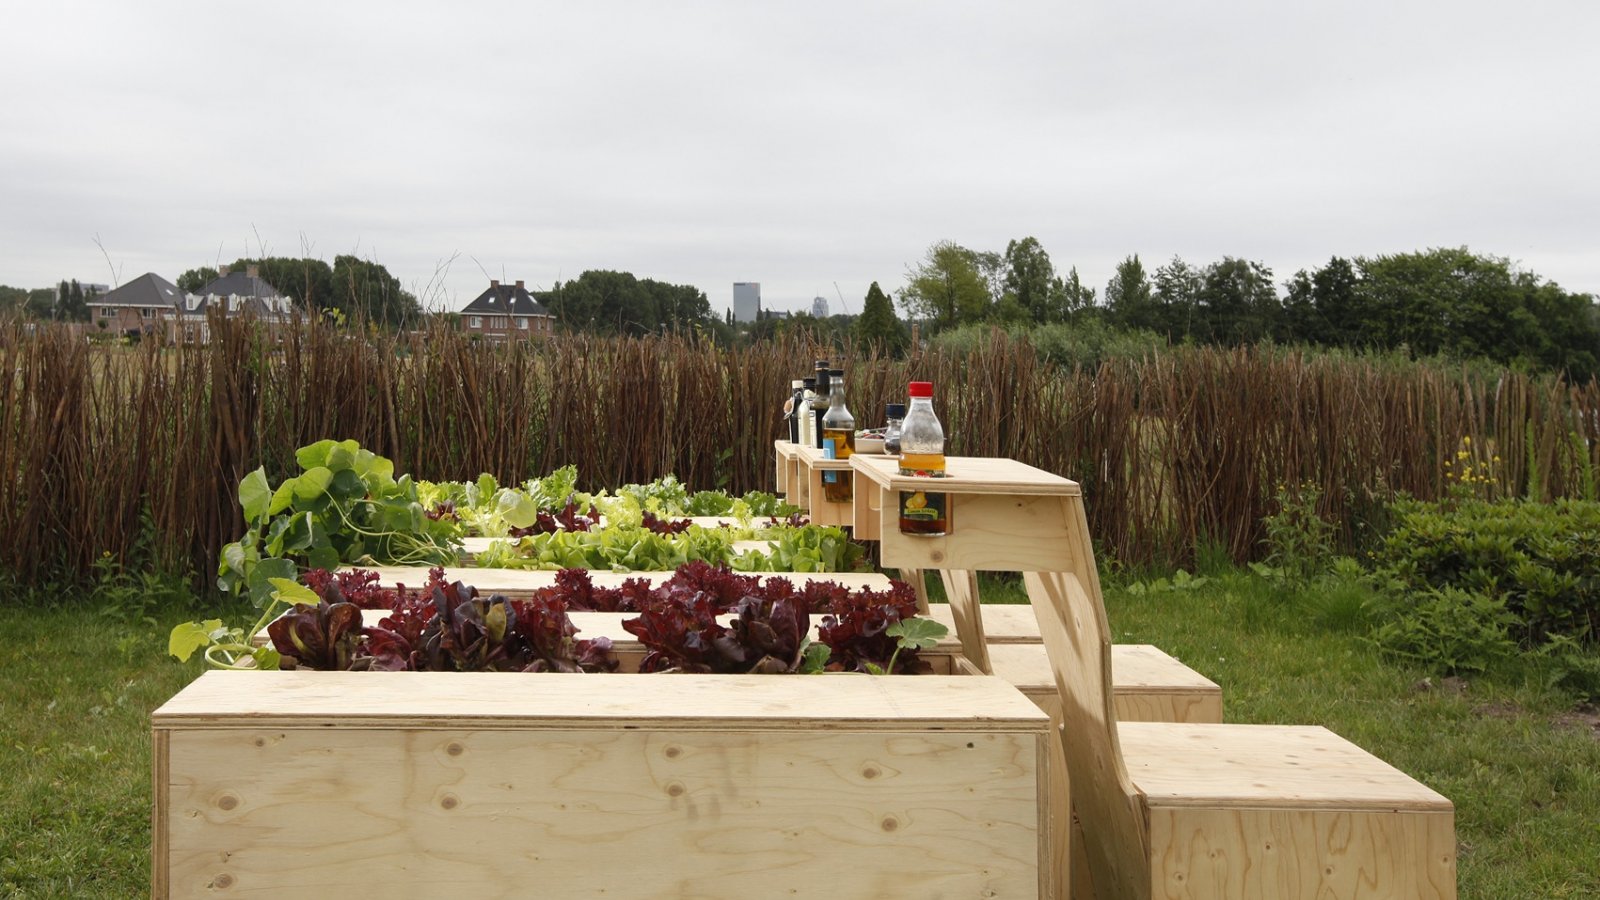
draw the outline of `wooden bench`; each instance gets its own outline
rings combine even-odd
[[[1081,572],[1029,572],[1024,577],[1040,620],[1062,705],[1064,752],[1083,852],[1073,854],[1074,896],[1144,900],[1155,897],[1214,898],[1450,900],[1456,896],[1454,808],[1447,799],[1341,737],[1322,727],[1117,722],[1112,677],[1113,651],[1097,578],[1091,565]],[[1092,560],[1080,508],[1081,553]]]
[[[1153,645],[1114,645],[1111,649],[1112,691],[1117,722],[1222,723],[1222,688]],[[1047,652],[1042,644],[993,644],[988,648],[994,674],[1015,686],[1055,720],[1061,722],[1061,702]]]

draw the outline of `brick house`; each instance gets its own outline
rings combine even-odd
[[[89,299],[90,323],[100,331],[119,336],[168,333],[170,324],[184,317],[186,294],[180,288],[155,273],[147,273],[127,283]]]
[[[529,293],[523,280],[516,281],[514,285],[503,285],[497,280],[491,280],[489,288],[460,311],[462,330],[469,335],[477,335],[496,340],[525,339],[548,336],[553,333],[554,318],[543,305]]]

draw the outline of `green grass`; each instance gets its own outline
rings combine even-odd
[[[18,608],[0,596],[0,896],[30,898],[95,897],[124,898],[148,895],[151,793],[149,713],[200,672],[198,665],[183,666],[164,656],[166,632],[186,615],[174,612],[153,623],[125,624],[85,606],[47,610]]]
[[[1127,585],[1107,584],[1107,602],[1116,641],[1154,643],[1222,685],[1229,722],[1322,723],[1450,797],[1456,803],[1462,898],[1600,897],[1600,734],[1588,722],[1563,723],[1572,710],[1572,698],[1509,678],[1423,686],[1425,671],[1383,659],[1362,637],[1366,628],[1362,590],[1349,584],[1327,584],[1311,590],[1287,590],[1247,573],[1215,567],[1199,587],[1135,593]],[[158,613],[153,622],[126,624],[87,607],[25,610],[0,601],[0,897],[135,897],[148,893],[150,784],[149,714],[199,672],[198,664],[180,665],[164,656],[166,632],[187,613]],[[985,581],[986,602],[1023,601],[1015,582]]]

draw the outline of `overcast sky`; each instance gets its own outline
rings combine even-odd
[[[1177,254],[1199,266],[1231,255],[1264,262],[1282,280],[1328,259],[1462,245],[1509,259],[1571,290],[1600,293],[1600,67],[1595,63],[1600,3],[1587,2],[984,2],[506,2],[10,2],[0,28],[0,283],[37,288],[64,278],[112,282],[97,236],[122,283],[151,270],[173,280],[184,270],[248,255],[357,255],[379,261],[434,308],[460,308],[496,277],[543,287],[594,268],[700,286],[718,311],[730,305],[733,281],[760,281],[765,307],[798,308],[818,294],[857,313],[870,281],[893,292],[936,240],[1001,251],[1011,238],[1037,236],[1062,272],[1071,266],[1101,291],[1119,259],[1138,252],[1151,269]]]

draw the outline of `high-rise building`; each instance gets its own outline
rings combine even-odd
[[[733,310],[735,322],[754,322],[759,318],[761,310],[760,297],[760,284],[755,282],[734,282],[733,287]]]
[[[819,319],[826,318],[829,316],[829,305],[827,299],[821,296],[818,296],[813,298],[811,312],[812,316]]]

